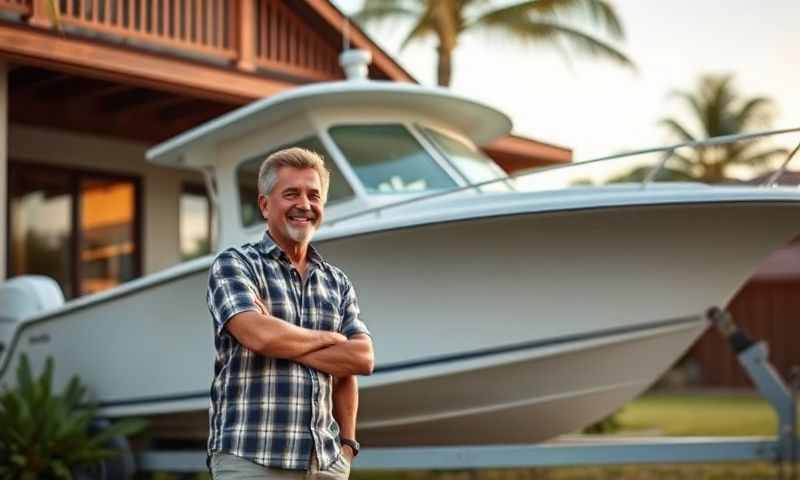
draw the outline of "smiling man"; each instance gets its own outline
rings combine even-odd
[[[360,317],[355,290],[343,271],[327,263],[309,243],[322,221],[330,176],[318,154],[294,147],[270,155],[258,170],[259,206],[267,228],[260,242],[227,249],[219,254],[210,268],[207,298],[215,329],[215,373],[211,388],[210,431],[208,443],[209,467],[215,480],[264,479],[348,479],[352,459],[358,452],[355,429],[358,398],[356,375],[370,375],[373,367],[372,341]]]

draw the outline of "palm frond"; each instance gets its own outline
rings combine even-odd
[[[706,108],[700,98],[694,95],[693,93],[681,90],[673,90],[667,95],[671,98],[673,98],[685,104],[694,114],[699,122],[700,126],[705,130],[707,116]],[[708,132],[705,131],[705,136],[708,137]]]
[[[670,156],[665,163],[677,162],[681,171],[687,172],[687,175],[689,175],[691,171],[697,163],[697,161],[680,153],[673,151]]]
[[[687,128],[680,124],[677,120],[670,118],[664,118],[659,120],[658,124],[663,127],[667,129],[678,138],[681,142],[689,142],[696,141],[695,136],[690,133]]]
[[[733,165],[733,164],[754,167],[759,167],[763,166],[775,158],[782,155],[788,155],[789,151],[785,148],[780,148],[776,147],[762,152],[757,153],[744,157],[732,159],[727,162],[728,164]]]
[[[608,59],[621,65],[635,70],[635,65],[625,54],[612,45],[589,34],[563,24],[549,21],[537,21],[524,18],[520,18],[502,24],[496,23],[483,25],[486,29],[498,30],[505,33],[511,34],[511,38],[525,43],[530,42],[553,45],[555,42],[562,41],[578,53],[590,56]]]
[[[561,24],[565,21],[580,21],[583,15],[593,27],[598,28],[613,39],[618,40],[624,40],[624,29],[614,9],[607,1],[601,0],[528,0],[485,12],[471,22],[468,27],[473,27],[508,24],[524,19],[535,21],[548,21]]]
[[[404,2],[394,2],[383,0],[367,0],[361,9],[352,16],[353,20],[359,23],[365,23],[404,18],[415,18],[420,14],[420,10],[412,8]]]
[[[651,174],[653,167],[649,165],[635,168],[626,173],[609,178],[606,182],[608,184],[617,183],[642,182]],[[697,180],[692,175],[681,169],[677,169],[662,167],[656,174],[654,181],[659,182],[692,181]]]
[[[361,9],[351,17],[359,24],[376,24],[381,22],[411,20],[416,22],[411,30],[402,43],[400,48],[403,49],[412,41],[433,32],[424,0],[411,1],[395,0],[366,0]]]
[[[403,50],[413,41],[423,38],[428,35],[435,33],[435,26],[433,16],[427,11],[426,14],[420,17],[401,43],[400,49]]]
[[[749,99],[735,115],[735,121],[740,129],[745,129],[749,127],[762,126],[769,124],[772,118],[772,111],[773,103],[771,99],[762,96]]]

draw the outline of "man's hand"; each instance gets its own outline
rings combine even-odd
[[[350,446],[348,445],[343,445],[342,448],[342,454],[346,459],[351,464],[354,457],[354,452]]]
[[[365,334],[356,334],[345,342],[323,348],[295,357],[294,361],[315,369],[332,375],[337,378],[355,375],[370,375],[374,367],[374,358],[371,338]]]
[[[262,315],[269,315],[269,312],[264,303],[262,299],[256,296],[255,298],[255,302],[259,310]]]

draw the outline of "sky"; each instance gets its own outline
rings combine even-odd
[[[605,62],[576,57],[568,66],[554,51],[533,47],[527,48],[485,35],[463,36],[455,53],[452,91],[483,101],[505,112],[514,121],[514,133],[571,148],[576,162],[627,150],[672,143],[656,122],[668,115],[690,121],[677,102],[667,97],[672,90],[692,90],[701,75],[711,73],[734,74],[736,87],[745,97],[768,95],[776,102],[777,112],[773,128],[800,128],[800,0],[611,0],[626,30],[626,40],[622,48],[638,67],[636,72]],[[413,44],[400,52],[399,45],[407,29],[389,23],[365,28],[373,39],[424,85],[434,85],[436,64],[434,40]],[[363,0],[332,0],[346,13],[354,13],[361,5]],[[800,133],[776,137],[776,143],[792,149],[800,140]],[[800,160],[795,158],[794,169],[800,170]]]

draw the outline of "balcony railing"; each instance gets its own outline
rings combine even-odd
[[[4,10],[9,11],[25,14],[29,13],[31,8],[31,0],[0,0],[0,10]]]
[[[309,29],[304,25],[303,21],[280,0],[257,0],[256,5],[257,9],[255,17],[256,43],[256,64],[266,68],[277,68],[300,74],[314,72],[324,78],[339,77],[341,72],[338,62],[338,51],[332,47],[319,35],[309,35]]]
[[[121,40],[130,40],[129,45],[146,45],[166,48],[174,52],[206,57],[213,60],[231,62],[244,71],[253,71],[260,67],[317,80],[337,78],[341,76],[338,64],[338,52],[317,32],[312,29],[281,0],[56,0],[60,11],[60,22],[68,33],[102,33]],[[0,10],[17,12],[32,25],[44,28],[52,28],[51,16],[48,11],[48,0],[0,0]]]

